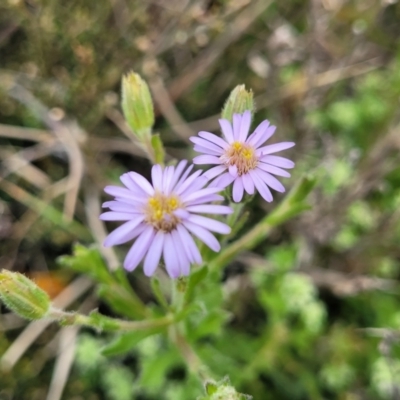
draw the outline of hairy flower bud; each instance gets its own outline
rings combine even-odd
[[[233,89],[228,98],[223,108],[221,115],[223,119],[228,119],[231,123],[233,119],[233,114],[243,114],[246,110],[250,111],[253,116],[255,108],[252,90],[247,91],[244,85],[238,85]]]
[[[146,137],[149,138],[151,134],[151,129],[154,124],[154,113],[152,100],[148,85],[139,75],[133,72],[130,72],[122,78],[122,108],[127,122],[139,140],[143,142]]]
[[[251,400],[252,396],[236,392],[236,389],[232,386],[228,377],[224,377],[221,381],[215,382],[210,381],[205,383],[205,388],[207,396],[199,398],[199,400]]]
[[[31,320],[41,319],[47,315],[51,303],[48,294],[40,288],[30,279],[19,273],[11,272],[3,269],[0,273],[0,298],[9,309],[22,317]]]

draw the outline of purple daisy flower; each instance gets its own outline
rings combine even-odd
[[[217,164],[203,175],[210,179],[220,176],[213,181],[210,186],[226,187],[233,182],[233,198],[234,202],[240,202],[245,190],[249,195],[254,194],[256,188],[263,198],[270,203],[273,199],[270,188],[282,193],[286,189],[273,175],[285,177],[290,177],[289,173],[282,168],[291,169],[295,166],[291,160],[271,154],[290,148],[296,144],[292,142],[283,142],[260,147],[274,134],[276,127],[269,124],[269,120],[264,120],[248,138],[251,121],[251,111],[246,111],[242,114],[233,114],[233,125],[227,119],[220,119],[219,121],[224,138],[219,137],[211,133],[203,131],[199,132],[197,137],[189,138],[195,145],[193,150],[204,154],[194,158],[193,163],[198,164]]]
[[[190,263],[202,264],[202,258],[192,235],[195,236],[217,253],[220,249],[220,243],[210,231],[228,235],[231,230],[229,226],[221,222],[198,214],[232,214],[232,208],[225,206],[205,203],[223,200],[223,197],[217,194],[222,189],[218,187],[204,188],[208,181],[202,174],[202,171],[197,171],[190,175],[193,165],[185,169],[187,161],[183,160],[176,166],[169,166],[163,169],[160,165],[154,165],[151,172],[152,184],[136,172],[129,172],[124,174],[119,178],[126,187],[107,186],[104,191],[116,198],[112,201],[107,201],[102,205],[112,210],[101,214],[100,219],[107,221],[127,221],[107,236],[104,243],[106,247],[121,244],[136,238],[124,261],[124,268],[130,271],[134,270],[144,258],[144,272],[148,277],[154,274],[162,256],[169,275],[173,278],[190,274]]]

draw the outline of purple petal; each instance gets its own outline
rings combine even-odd
[[[146,195],[146,192],[138,185],[136,183],[131,177],[129,173],[126,173],[120,176],[120,178],[121,182],[128,188],[130,192],[134,193],[135,195],[144,196]]]
[[[195,165],[191,164],[182,175],[179,180],[175,186],[175,189],[179,188],[180,185],[185,181],[187,177],[190,173],[194,166]]]
[[[224,197],[220,195],[216,194],[209,194],[211,195],[206,195],[189,202],[186,202],[186,205],[189,206],[217,201],[223,201],[224,199]]]
[[[292,147],[296,144],[293,142],[280,142],[282,143],[278,143],[262,147],[257,149],[256,151],[256,155],[260,157],[261,156],[278,152]]]
[[[228,168],[230,175],[232,175],[235,179],[238,175],[238,170],[236,165],[230,165]]]
[[[275,178],[275,177],[268,173],[261,170],[256,170],[256,172],[261,179],[270,187],[275,190],[282,193],[285,192],[285,189],[281,182]]]
[[[201,175],[202,171],[199,170],[194,173],[188,178],[183,182],[179,184],[179,182],[176,186],[175,189],[175,193],[178,195],[182,194],[186,189],[190,187],[193,182]]]
[[[173,230],[171,233],[176,251],[179,258],[180,270],[181,275],[187,276],[190,272],[190,260],[185,250],[180,250],[185,248],[185,244],[183,243],[177,230]]]
[[[214,134],[208,132],[202,131],[201,130],[198,134],[198,136],[207,140],[222,148],[222,149],[226,149],[228,147],[228,143],[218,136]]]
[[[217,187],[221,188],[221,190],[225,188],[231,184],[235,179],[236,178],[229,173],[224,173],[226,174],[221,175],[215,179],[215,180],[210,183],[209,187]]]
[[[214,151],[210,149],[197,145],[196,144],[193,148],[193,150],[199,153],[202,153],[207,155],[220,156],[221,154],[220,152]]]
[[[195,224],[188,221],[184,221],[183,224],[187,229],[191,232],[203,242],[211,249],[217,253],[220,249],[220,245],[217,239],[207,230]]]
[[[128,252],[126,257],[124,261],[124,268],[128,271],[133,271],[138,265],[141,261],[148,250],[151,243],[155,235],[154,227],[148,225],[142,233],[137,239],[131,248]]]
[[[122,205],[134,207],[135,209],[139,211],[143,209],[143,207],[148,201],[148,195],[146,195],[147,197],[145,198],[140,198],[132,193],[133,197],[132,198],[120,197],[115,197],[116,202],[121,204]]]
[[[206,217],[194,214],[191,214],[187,220],[188,221],[192,223],[207,229],[208,230],[218,233],[223,234],[228,234],[231,232],[231,228],[227,225],[219,221]]]
[[[252,141],[252,143],[253,147],[257,148],[264,143],[271,137],[272,137],[276,130],[276,126],[272,125],[268,127],[266,127],[266,130],[261,134],[257,135]]]
[[[211,180],[212,179],[226,170],[226,166],[224,165],[218,165],[220,166],[213,167],[207,171],[203,174],[203,177],[205,177],[209,180]]]
[[[234,139],[235,141],[239,141],[240,135],[240,130],[241,126],[242,116],[241,114],[233,114],[233,133]]]
[[[133,181],[149,195],[152,196],[154,193],[154,189],[148,181],[144,177],[139,174],[135,172],[130,172],[127,174],[129,174]]]
[[[289,177],[292,175],[286,171],[280,168],[276,167],[272,165],[266,164],[260,162],[256,167],[262,170],[279,176],[285,177]]]
[[[157,164],[153,166],[151,171],[152,181],[153,186],[156,190],[161,191],[162,189],[163,175],[163,171],[161,166]]]
[[[174,169],[176,169],[172,166],[169,166],[164,169],[163,184],[163,192],[168,195],[174,174]]]
[[[130,198],[135,199],[137,196],[131,191],[125,188],[114,186],[106,186],[104,189],[105,192],[110,195],[115,197],[119,197]]]
[[[248,194],[253,195],[255,190],[254,182],[249,174],[244,174],[246,175],[242,175],[242,180],[244,189]]]
[[[243,177],[239,176],[235,179],[233,186],[233,190],[232,195],[233,193],[233,199],[235,202],[239,202],[242,200],[244,189],[243,185],[242,178]]]
[[[192,193],[197,191],[201,189],[208,183],[208,179],[207,178],[203,176],[199,176],[184,190],[180,193],[180,197],[185,197],[188,193]]]
[[[188,193],[183,196],[181,196],[182,201],[186,203],[197,199],[210,194],[214,194],[220,191],[221,190],[218,186],[218,188],[214,187],[207,187],[209,188],[202,189],[195,192]]]
[[[136,236],[138,230],[140,234],[139,224],[144,220],[144,215],[138,215],[122,225],[109,234],[106,238],[104,242],[104,247],[109,247],[127,242]]]
[[[176,252],[172,237],[170,233],[166,233],[165,236],[163,250],[163,255],[167,272],[171,278],[177,278],[180,274],[180,270]]]
[[[289,169],[293,168],[295,164],[294,162],[284,157],[267,155],[265,156],[261,157],[260,161],[279,167]]]
[[[266,135],[266,132],[269,126],[269,120],[265,120],[259,124],[255,130],[248,138],[246,142],[256,148],[256,144],[260,142],[263,139],[262,143],[266,141],[268,138],[264,140],[263,137]]]
[[[239,141],[241,142],[245,142],[248,135],[251,123],[251,112],[247,110],[243,113],[242,117],[239,136]]]
[[[157,268],[159,264],[164,242],[165,233],[161,231],[158,231],[155,236],[153,241],[150,246],[144,261],[144,265],[143,267],[145,276],[152,276]]]
[[[199,264],[202,264],[202,258],[200,253],[193,239],[189,233],[186,229],[186,228],[181,225],[177,225],[177,231],[183,244],[183,248],[186,252],[186,254],[191,262]]]
[[[139,213],[140,211],[137,206],[137,205],[141,203],[134,204],[128,203],[122,203],[118,201],[108,201],[102,204],[103,209],[104,208],[108,207],[111,211],[122,212],[134,213],[138,212]]]
[[[205,164],[221,164],[221,160],[218,157],[209,155],[199,155],[201,156],[197,156],[193,159],[193,163],[196,164],[202,165]]]
[[[116,212],[111,211],[103,213],[99,216],[100,220],[107,221],[130,221],[137,214],[132,213],[122,212]]]
[[[200,205],[190,206],[186,208],[187,211],[195,213],[199,213],[218,214],[232,214],[233,212],[232,208],[227,206],[222,205],[218,205],[204,204],[205,205]]]
[[[181,160],[178,164],[175,169],[174,175],[172,179],[171,186],[171,192],[177,185],[177,183],[184,169],[187,164],[187,160]]]
[[[234,143],[234,138],[231,124],[228,120],[224,119],[219,119],[219,122],[222,132],[226,139],[229,144],[231,144],[233,141]]]
[[[197,137],[190,137],[190,140],[195,144],[200,146],[211,150],[219,154],[223,154],[223,149],[219,146],[207,140]]]
[[[188,211],[184,209],[178,209],[173,212],[174,216],[175,215],[179,218],[184,219],[188,218],[190,215]]]
[[[256,170],[250,170],[249,173],[255,185],[255,186],[260,194],[267,202],[271,202],[273,199],[272,195],[268,187],[258,176],[256,172]]]

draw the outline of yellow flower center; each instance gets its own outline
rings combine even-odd
[[[155,229],[164,231],[165,232],[171,232],[176,226],[180,221],[178,217],[173,214],[174,211],[179,208],[180,205],[179,198],[173,195],[169,196],[160,193],[156,193],[151,197],[148,200],[145,211],[146,216],[145,221],[149,224],[153,225]]]
[[[235,165],[237,168],[239,177],[244,174],[251,170],[257,167],[258,161],[254,148],[247,144],[235,141],[227,148],[225,152],[220,158],[221,160],[227,167]]]

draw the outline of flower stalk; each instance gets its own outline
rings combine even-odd
[[[90,327],[99,331],[138,331],[167,326],[173,323],[175,320],[174,316],[170,314],[160,318],[140,321],[130,321],[112,318],[105,316],[95,311],[87,315],[85,315],[73,312],[68,312],[54,308],[51,308],[47,317],[59,322],[62,325],[77,325]]]

